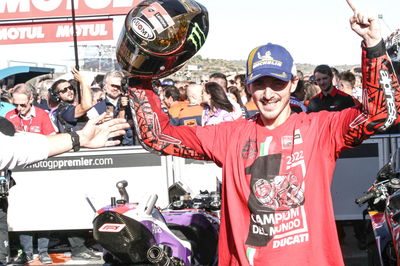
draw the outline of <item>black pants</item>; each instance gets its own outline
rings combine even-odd
[[[85,240],[83,237],[77,235],[73,236],[67,237],[71,247],[71,253],[73,254],[77,254],[83,252],[87,250],[87,248],[85,245]]]
[[[5,198],[0,198],[0,265],[2,264],[1,263],[5,265],[7,263],[9,255],[9,242],[8,231],[7,216],[8,204],[8,200],[5,196]]]

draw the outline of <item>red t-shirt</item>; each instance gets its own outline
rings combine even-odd
[[[330,187],[335,164],[340,152],[345,148],[344,137],[349,130],[350,124],[360,113],[360,109],[350,108],[340,112],[326,112],[292,114],[283,124],[272,130],[268,130],[262,123],[258,115],[249,120],[239,120],[214,126],[196,127],[181,126],[174,127],[167,124],[167,117],[161,113],[161,109],[154,107],[160,104],[152,91],[146,91],[151,105],[158,115],[163,133],[181,140],[183,144],[207,156],[223,168],[221,223],[219,241],[219,265],[329,265],[344,265],[336,230]]]
[[[16,129],[16,131],[25,132],[38,133],[44,135],[48,135],[55,134],[56,132],[53,125],[51,121],[48,113],[42,109],[34,106],[32,106],[30,118],[23,118],[19,115],[17,110],[15,109],[11,111],[6,114],[5,118],[12,122]]]

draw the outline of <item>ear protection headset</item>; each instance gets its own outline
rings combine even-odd
[[[57,86],[61,83],[68,82],[68,81],[64,79],[60,79],[56,81],[55,81],[49,89],[49,96],[50,100],[55,101],[53,102],[59,103],[61,100],[59,93],[57,91]]]

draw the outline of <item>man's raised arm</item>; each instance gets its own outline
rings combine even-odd
[[[380,34],[378,19],[358,12],[350,0],[346,0],[354,13],[350,20],[350,24],[353,31],[363,38],[362,47],[362,64],[363,86],[363,113],[352,123],[349,131],[346,136],[346,144],[351,145],[356,145],[360,143],[365,139],[378,132],[383,132],[396,123],[400,107],[400,97],[399,84],[390,59],[386,52],[385,46]]]
[[[132,113],[135,126],[139,141],[146,150],[163,155],[171,155],[200,160],[205,160],[209,159],[205,155],[200,143],[196,135],[196,131],[195,127],[182,126],[178,127],[171,126],[169,123],[169,118],[161,109],[161,103],[158,96],[154,92],[150,80],[144,80],[140,88],[136,87],[130,87],[129,97],[130,97]]]

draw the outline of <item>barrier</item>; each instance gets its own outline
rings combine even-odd
[[[364,141],[360,146],[344,151],[338,159],[332,181],[331,190],[334,207],[335,217],[336,220],[354,220],[363,218],[362,213],[365,206],[359,207],[355,202],[355,198],[361,196],[372,184],[375,179],[376,175],[379,170],[389,159],[392,148],[392,144],[390,140],[390,135],[378,135]]]
[[[114,147],[95,150],[84,149],[77,153],[72,152],[57,156],[29,166],[25,168],[21,167],[14,170],[13,176],[18,184],[10,190],[8,223],[11,231],[91,229],[94,216],[94,210],[110,204],[110,197],[120,198],[115,186],[116,182],[122,180],[127,180],[129,184],[127,188],[131,201],[136,202],[146,201],[153,192],[159,195],[157,206],[164,207],[168,204],[168,187],[176,181],[180,181],[191,188],[192,193],[196,194],[201,190],[215,191],[216,187],[216,179],[221,179],[222,170],[211,162],[198,161],[169,156],[160,156],[149,153],[140,147]],[[372,184],[377,172],[389,159],[391,151],[400,146],[400,135],[379,135],[365,141],[359,147],[344,152],[338,160],[333,179],[332,188],[332,194],[336,220],[343,220],[362,219],[362,211],[364,207],[359,207],[354,203],[354,199],[362,194]]]
[[[115,147],[99,150],[85,150],[75,153],[71,152],[31,165],[26,168],[19,167],[12,172],[17,185],[10,189],[8,219],[10,231],[60,230],[79,229],[91,229],[94,216],[94,211],[88,201],[97,209],[110,204],[110,197],[120,198],[116,186],[117,181],[127,180],[129,184],[127,190],[130,196],[130,201],[135,202],[147,201],[151,193],[157,193],[159,197],[158,204],[164,207],[168,202],[167,189],[169,185],[168,180],[167,162],[170,158],[151,154],[139,147]]]

